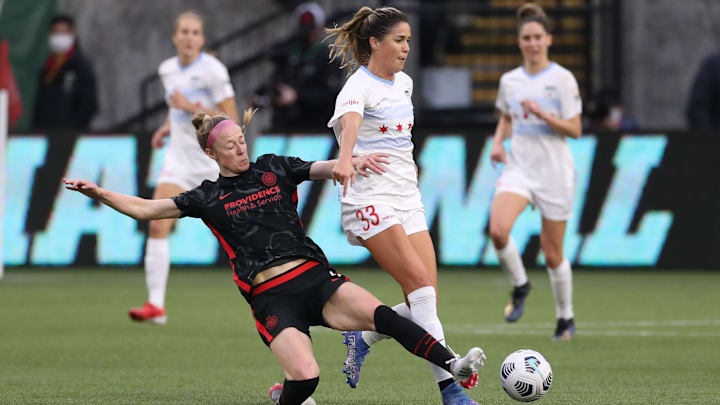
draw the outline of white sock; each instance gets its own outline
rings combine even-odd
[[[513,286],[519,287],[527,283],[528,280],[523,262],[513,238],[511,236],[508,242],[504,248],[500,249],[496,249],[497,255],[502,268],[510,280]]]
[[[145,266],[146,285],[148,290],[150,303],[158,307],[164,308],[165,302],[166,287],[170,265],[169,242],[167,238],[147,238],[146,249],[144,262]]]
[[[569,319],[574,318],[572,299],[572,272],[570,264],[566,258],[561,263],[557,268],[553,269],[549,267],[547,269],[556,306],[556,318]]]
[[[376,343],[382,340],[391,338],[389,336],[373,331],[362,331],[362,338],[369,347]],[[410,309],[407,304],[403,302],[392,307],[394,311],[404,318],[412,320],[411,315]]]
[[[442,345],[446,347],[443,328],[437,315],[437,305],[435,289],[431,286],[424,286],[408,294],[407,296],[413,321],[429,333]],[[429,364],[437,383],[454,377],[443,369],[433,364]]]

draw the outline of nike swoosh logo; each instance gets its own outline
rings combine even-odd
[[[231,194],[233,193],[231,192],[229,193],[228,193],[224,195],[219,196],[219,199],[222,200]]]

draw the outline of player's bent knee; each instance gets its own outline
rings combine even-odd
[[[561,253],[555,252],[544,252],[546,258],[546,262],[549,268],[557,268],[561,264],[563,260],[563,256]]]
[[[164,238],[168,237],[172,227],[172,223],[168,223],[167,221],[151,220],[149,224],[148,235],[151,238]]]
[[[314,379],[319,377],[319,365],[314,361],[307,361],[299,361],[294,364],[291,370],[287,370],[291,380],[305,380]]]
[[[490,237],[492,241],[494,246],[498,249],[504,248],[507,244],[509,240],[510,229],[502,226],[496,225],[491,224],[489,232],[490,233]]]

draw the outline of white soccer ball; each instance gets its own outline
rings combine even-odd
[[[516,400],[524,402],[529,402],[539,399],[545,395],[551,386],[553,377],[551,367],[547,360],[541,354],[536,351],[527,349],[523,349],[509,354],[502,363],[500,370],[500,379],[503,388],[510,397]]]

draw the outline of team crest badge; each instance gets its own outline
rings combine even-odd
[[[262,176],[262,182],[267,186],[272,186],[276,184],[277,180],[277,178],[275,174],[271,172],[264,172]]]
[[[273,330],[276,326],[277,328],[278,321],[278,317],[275,315],[268,315],[265,321],[265,326],[267,330]]]

